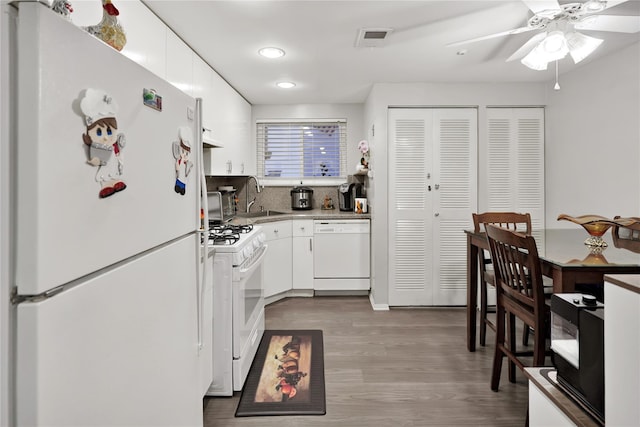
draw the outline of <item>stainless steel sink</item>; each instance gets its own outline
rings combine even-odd
[[[284,215],[287,213],[273,210],[265,210],[267,211],[262,211],[246,213],[238,213],[237,216],[241,218],[253,218],[266,217],[280,215]]]

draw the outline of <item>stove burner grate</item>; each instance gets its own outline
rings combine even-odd
[[[236,243],[241,239],[238,233],[226,232],[211,232],[209,235],[209,242],[215,245],[232,245]]]
[[[245,225],[241,225],[223,224],[210,222],[209,227],[210,227],[209,240],[210,244],[219,245],[232,245],[236,243],[240,240],[240,235],[243,234],[250,233],[253,229],[253,225],[249,224]]]

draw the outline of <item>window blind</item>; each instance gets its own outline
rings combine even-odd
[[[258,176],[266,178],[332,178],[346,176],[346,120],[290,122],[258,122],[256,131],[257,143],[257,158]]]

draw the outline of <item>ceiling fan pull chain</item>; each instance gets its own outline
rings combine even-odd
[[[554,90],[560,90],[560,86],[558,82],[558,70],[559,66],[558,64],[558,60],[556,60],[555,63],[555,81]]]

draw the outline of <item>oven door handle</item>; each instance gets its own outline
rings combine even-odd
[[[254,258],[253,262],[249,266],[245,267],[246,266],[241,266],[239,270],[239,280],[241,281],[252,274],[255,269],[261,264],[265,256],[267,251],[268,245],[264,244],[260,249],[260,255]]]

